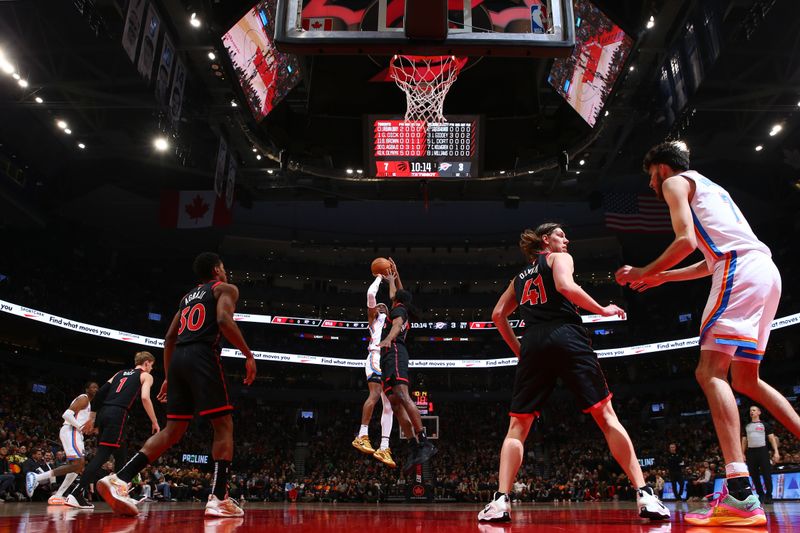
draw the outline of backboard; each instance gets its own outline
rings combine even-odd
[[[448,0],[448,35],[442,41],[423,41],[407,38],[404,29],[405,0],[278,0],[275,40],[278,50],[304,55],[373,55],[418,54],[422,55],[566,57],[573,51],[575,31],[572,2],[568,0]]]

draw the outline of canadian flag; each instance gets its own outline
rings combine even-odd
[[[333,22],[331,18],[304,18],[302,22],[303,29],[309,31],[332,31]]]
[[[213,190],[187,191],[164,190],[161,194],[160,222],[163,227],[175,227],[181,229],[190,229],[229,225],[232,220],[230,211],[225,204],[225,199],[217,196]]]

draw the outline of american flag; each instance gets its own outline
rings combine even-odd
[[[672,227],[667,204],[652,194],[622,193],[603,193],[603,205],[605,212],[605,224],[610,229],[625,232],[648,232],[652,233],[671,232]]]

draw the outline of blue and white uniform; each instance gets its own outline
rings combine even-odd
[[[59,436],[67,458],[70,459],[77,459],[84,456],[84,441],[81,427],[89,420],[91,412],[91,404],[89,401],[86,407],[75,414],[75,418],[78,424],[78,428],[65,421],[60,430]],[[77,397],[73,401],[77,400],[83,396],[87,396],[85,393]]]
[[[695,183],[695,191],[690,204],[699,247],[712,273],[712,289],[704,311],[700,333],[701,349],[730,353],[735,360],[761,362],[770,335],[770,325],[776,314],[781,292],[781,279],[768,247],[756,237],[750,226],[726,190],[695,171],[686,171],[679,175]]]

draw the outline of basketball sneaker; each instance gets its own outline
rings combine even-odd
[[[25,478],[25,482],[26,494],[28,498],[31,498],[39,484],[37,478],[37,474],[34,472],[28,472]]]
[[[48,505],[56,506],[63,505],[65,504],[65,500],[63,497],[54,495],[48,498]]]
[[[636,499],[640,517],[652,520],[668,520],[671,516],[670,512],[663,504],[653,492],[651,488],[647,487],[646,488],[637,490],[637,497]]]
[[[205,516],[210,517],[234,517],[243,516],[244,512],[236,500],[228,497],[223,500],[219,500],[214,494],[209,495],[207,504],[205,510]]]
[[[106,502],[112,509],[116,513],[129,516],[134,516],[138,515],[137,501],[128,496],[128,484],[118,478],[114,473],[103,478],[96,482],[97,491]]]
[[[94,505],[86,500],[81,492],[82,491],[76,491],[67,496],[64,502],[66,506],[78,509],[92,510],[94,509]]]
[[[478,521],[489,522],[511,522],[510,511],[510,504],[508,495],[495,492],[493,500],[478,514]]]
[[[368,436],[364,435],[362,436],[356,437],[352,443],[352,446],[362,453],[373,455],[376,450],[372,446]]]
[[[695,512],[687,513],[684,518],[688,524],[699,526],[758,526],[766,524],[766,517],[760,501],[757,495],[751,495],[744,500],[738,500],[730,495],[725,484],[721,491],[710,496],[711,500],[707,503],[705,507]]]
[[[390,448],[383,448],[374,452],[373,457],[374,457],[381,462],[392,468],[396,468],[396,464],[392,457]]]

